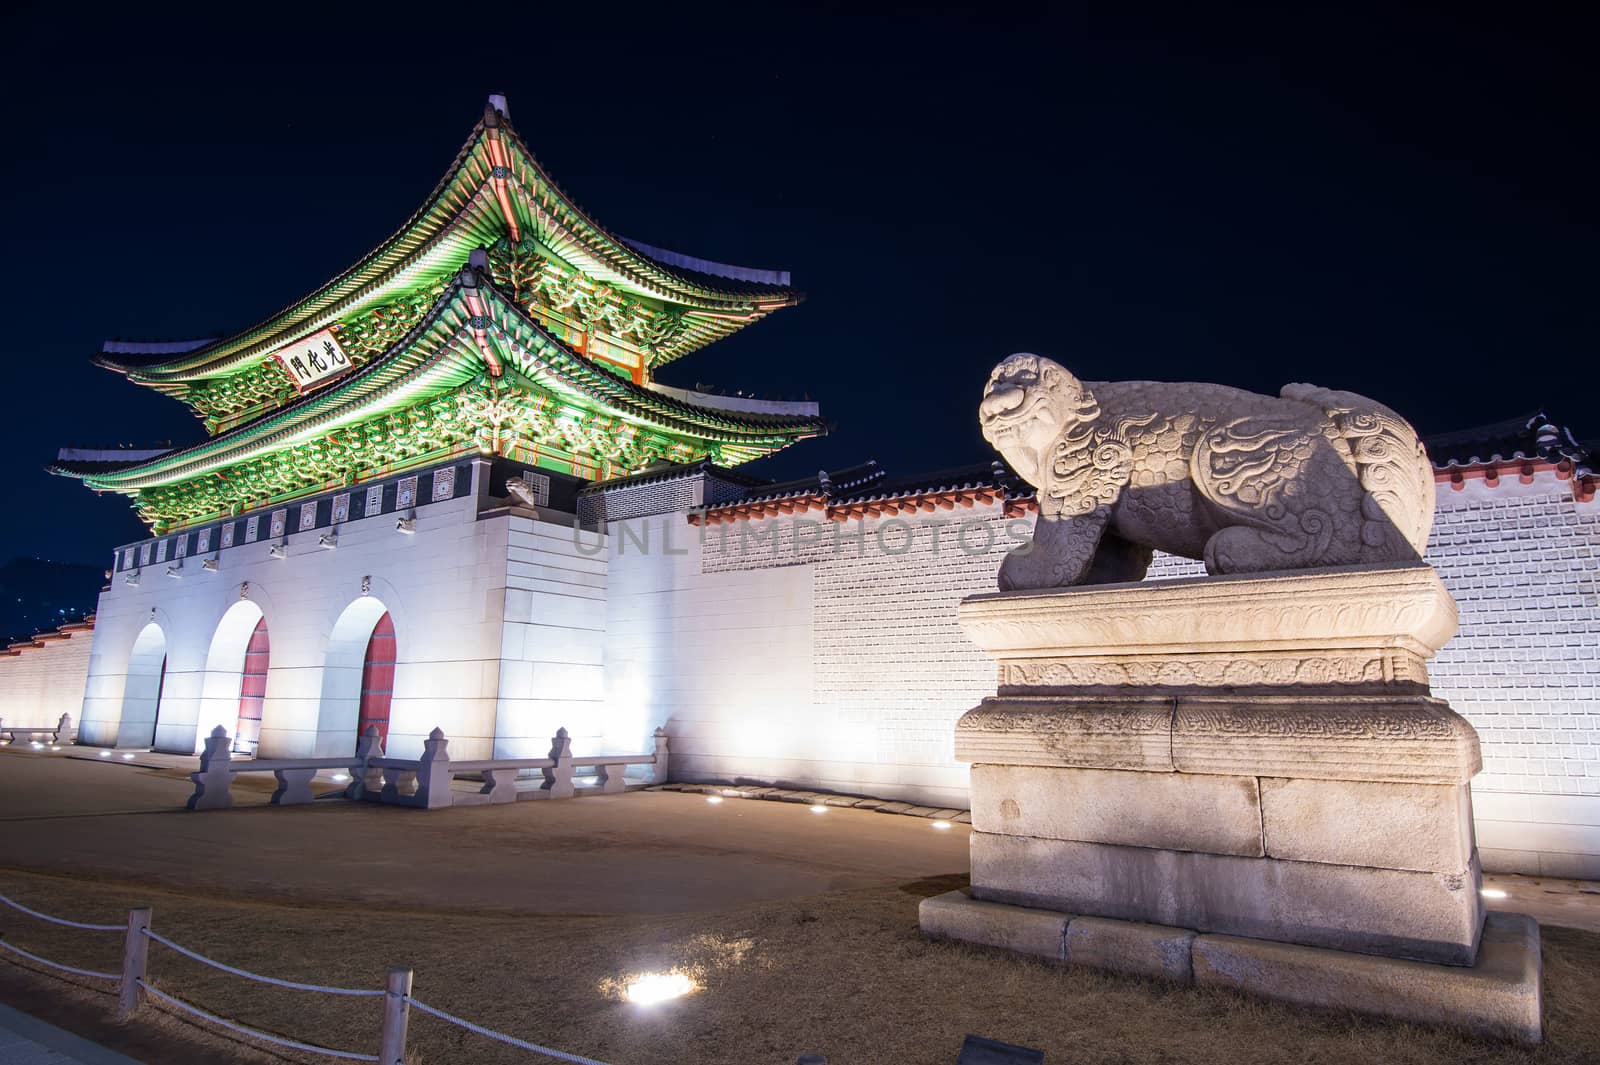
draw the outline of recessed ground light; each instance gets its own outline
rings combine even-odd
[[[57,745],[51,745],[50,748],[51,751],[58,752],[61,748]]]
[[[934,829],[947,830],[951,828],[952,826],[951,822],[942,820],[936,820],[930,823]]]
[[[133,753],[124,753],[121,757],[125,760],[133,760],[135,756]]]
[[[738,797],[742,794],[734,789],[723,789],[722,795],[730,797]]]
[[[351,779],[349,775],[344,773],[337,773],[332,775],[331,779],[335,782],[346,782]]]
[[[719,804],[724,801],[722,796],[718,795],[706,795],[706,801],[710,804]]]
[[[102,750],[99,754],[100,757],[105,758],[109,758],[112,756],[112,752],[108,750]]]
[[[32,741],[30,746],[34,749],[43,749],[44,746],[42,742],[36,741]]]
[[[694,991],[696,985],[689,977],[681,973],[656,973],[641,975],[638,979],[626,985],[626,994],[630,1002],[643,1005],[648,1005],[680,997]]]
[[[808,807],[813,814],[822,814],[826,813],[828,808],[824,805],[820,804],[815,804]]]
[[[1483,888],[1480,893],[1482,897],[1492,899],[1504,899],[1508,897],[1508,893],[1504,890],[1493,888]]]

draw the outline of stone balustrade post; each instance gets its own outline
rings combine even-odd
[[[123,962],[119,986],[118,1016],[125,1019],[133,1014],[142,1000],[142,990],[138,983],[146,977],[148,949],[149,941],[145,933],[150,927],[152,910],[148,906],[129,910]]]
[[[552,799],[573,797],[575,793],[570,736],[566,727],[561,727],[555,735],[549,757],[556,764],[542,770],[545,779],[540,788]]]
[[[484,784],[479,793],[488,797],[488,801],[493,804],[516,802],[517,794],[516,781],[520,771],[513,768],[491,768],[483,771]]]
[[[189,810],[226,809],[232,806],[231,787],[234,775],[231,769],[231,741],[223,726],[217,725],[206,740],[200,760],[200,771],[189,775],[196,788],[187,803]]]
[[[413,804],[428,809],[444,808],[452,805],[451,783],[454,774],[449,765],[448,742],[441,728],[435,727],[425,742],[423,755],[419,762],[417,773],[417,788],[413,798]]]
[[[669,769],[668,737],[664,726],[655,728],[654,734],[655,750],[652,777],[652,784],[664,784],[670,782]]]
[[[288,768],[273,771],[277,786],[269,801],[275,805],[309,804],[315,800],[311,790],[311,783],[318,770],[314,768]]]
[[[603,764],[597,767],[598,789],[602,794],[615,794],[625,791],[626,782],[625,778],[626,764],[620,762],[609,764]]]
[[[359,738],[350,769],[352,779],[345,792],[345,797],[352,800],[367,799],[379,800],[383,787],[383,770],[370,764],[373,759],[382,758],[384,754],[383,745],[376,725],[369,725]]]

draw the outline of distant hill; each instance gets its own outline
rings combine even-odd
[[[51,629],[64,622],[78,619],[95,610],[99,593],[104,583],[104,569],[90,565],[61,563],[32,558],[15,558],[0,566],[0,636],[7,642],[14,642],[39,631]]]

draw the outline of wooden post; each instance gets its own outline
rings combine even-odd
[[[125,1019],[133,1014],[137,1009],[142,997],[139,981],[146,977],[147,960],[149,940],[144,933],[150,928],[152,910],[148,907],[130,909],[129,914],[119,992],[118,1016]]]
[[[406,1000],[412,990],[413,972],[409,969],[391,969],[388,973],[379,1059],[381,1065],[403,1065],[408,1025],[409,1005]]]

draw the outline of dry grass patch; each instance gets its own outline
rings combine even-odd
[[[1600,1061],[1600,936],[1561,928],[1544,929],[1548,1043],[1533,1052],[1450,1032],[1297,1009],[1220,992],[1180,988],[1043,964],[969,947],[924,941],[916,931],[916,902],[963,882],[948,877],[707,914],[654,917],[519,917],[246,901],[156,891],[102,881],[91,884],[20,872],[3,874],[0,890],[52,912],[90,920],[115,920],[131,903],[150,902],[156,930],[220,960],[276,976],[347,986],[381,988],[387,965],[412,966],[417,998],[509,1034],[619,1065],[790,1065],[802,1051],[823,1053],[832,1065],[950,1065],[968,1031],[1043,1049],[1054,1063],[1166,1063],[1395,1062],[1404,1065],[1565,1065]],[[248,984],[152,945],[151,972],[158,985],[199,1005],[270,1031],[346,1049],[375,1052],[379,1002],[334,998]],[[0,992],[20,1007],[70,1016],[74,1027],[133,1048],[148,1062],[223,1060],[324,1061],[295,1053],[258,1053],[150,1009],[134,1029],[120,1031],[108,1021],[110,998],[81,982],[29,974],[8,961],[0,966]],[[414,1012],[411,1027],[414,1065],[539,1060]],[[119,937],[66,932],[5,912],[0,922],[8,940],[71,963],[115,969]],[[645,1008],[621,1000],[619,989],[631,974],[674,970],[689,974],[700,987],[684,998]],[[178,1043],[165,1058],[148,1050],[151,1034]]]

